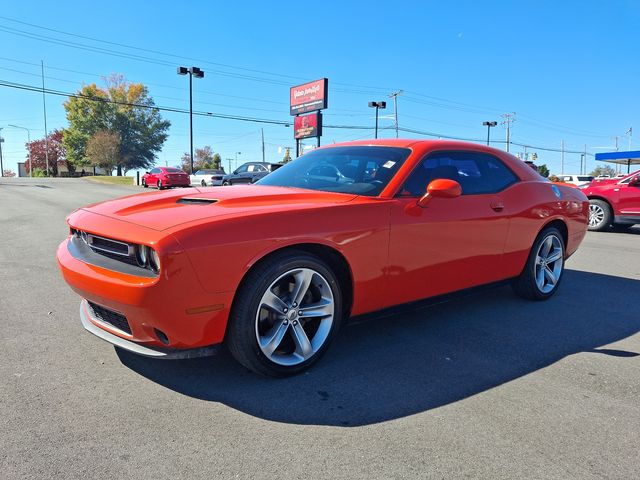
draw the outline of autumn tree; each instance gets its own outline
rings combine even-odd
[[[44,172],[47,172],[47,153],[48,151],[49,175],[57,176],[59,167],[66,166],[70,172],[74,172],[74,165],[68,161],[63,140],[64,130],[54,130],[48,137],[46,143],[44,138],[36,140],[26,144],[27,154],[25,161],[25,170],[27,174],[30,172],[29,155],[31,158],[31,165],[34,170],[38,169]]]
[[[104,169],[110,172],[120,164],[120,154],[121,142],[119,134],[108,130],[102,130],[93,135],[87,143],[86,150],[86,157],[90,164]]]
[[[127,82],[122,75],[113,75],[105,80],[105,87],[99,87],[95,84],[85,86],[76,95],[69,98],[64,104],[69,125],[64,136],[64,142],[69,160],[77,167],[88,165],[87,144],[93,136],[102,131],[110,131],[119,136],[118,175],[133,169],[146,169],[154,164],[156,155],[161,149],[167,137],[167,131],[170,126],[170,122],[162,118],[145,84]]]
[[[285,164],[291,161],[292,159],[290,153],[290,149],[286,147],[284,156],[281,162],[281,163]]]

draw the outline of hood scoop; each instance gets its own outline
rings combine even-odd
[[[182,204],[203,205],[207,205],[216,203],[219,201],[216,199],[205,198],[189,197],[183,197],[178,199],[176,203]]]

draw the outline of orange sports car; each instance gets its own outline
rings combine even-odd
[[[346,318],[482,285],[509,280],[518,294],[533,300],[545,300],[557,292],[566,259],[577,249],[587,230],[588,200],[580,190],[550,183],[517,158],[503,151],[475,144],[452,141],[378,140],[344,143],[317,149],[287,164],[251,186],[142,193],[81,208],[68,217],[70,233],[58,248],[57,257],[64,278],[81,297],[80,316],[85,329],[122,349],[157,358],[184,358],[215,353],[224,343],[239,362],[255,372],[281,377],[305,370],[320,358]]]

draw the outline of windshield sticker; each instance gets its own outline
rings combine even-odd
[[[391,161],[387,161],[387,162],[383,164],[383,167],[389,169],[387,168],[392,168],[395,164],[397,162]]]

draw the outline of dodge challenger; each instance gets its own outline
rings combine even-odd
[[[64,279],[81,298],[80,317],[85,329],[121,349],[156,358],[185,358],[215,354],[223,344],[242,365],[260,374],[283,377],[306,370],[322,356],[346,319],[486,284],[510,281],[516,294],[531,300],[548,300],[559,288],[566,259],[575,252],[586,233],[589,203],[581,190],[550,183],[527,165],[507,152],[476,144],[453,141],[379,140],[343,143],[316,149],[280,168],[251,186],[234,186],[218,190],[196,188],[138,194],[80,208],[68,216],[69,234],[59,247],[56,256]]]

